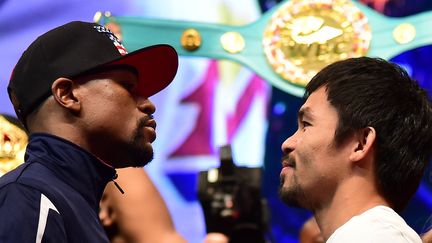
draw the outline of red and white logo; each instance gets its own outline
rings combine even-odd
[[[112,41],[114,45],[122,56],[128,54],[128,52],[117,37],[107,28],[103,26],[97,25],[93,27],[99,32],[104,34]]]

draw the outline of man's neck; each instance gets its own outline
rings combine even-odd
[[[353,217],[359,215],[372,208],[379,205],[390,206],[383,197],[379,195],[374,186],[364,182],[361,178],[352,178],[339,187],[331,201],[326,205],[319,209],[314,210],[314,215],[324,238],[326,240],[340,227],[347,222]]]

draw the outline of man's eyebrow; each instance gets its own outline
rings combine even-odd
[[[305,117],[310,118],[308,119],[312,119],[313,118],[310,107],[302,107],[298,112],[298,119],[301,120]]]

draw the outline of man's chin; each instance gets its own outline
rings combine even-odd
[[[281,201],[290,206],[297,207],[302,207],[299,201],[299,195],[298,191],[293,188],[287,188],[282,185],[284,184],[282,184],[279,189],[279,197],[281,200]]]
[[[131,163],[131,167],[137,167],[135,168],[142,167],[143,167],[150,163],[152,161],[152,157],[151,159],[148,159],[137,161],[132,164]]]
[[[144,151],[138,152],[136,157],[131,160],[131,167],[143,167],[149,163],[153,160],[153,151],[151,150],[149,151]]]
[[[153,149],[151,145],[147,145],[149,146],[134,146],[130,148],[126,155],[127,160],[125,160],[125,166],[123,167],[142,167],[146,165],[152,161],[153,159]]]
[[[145,166],[151,162],[152,158],[130,158],[129,160],[125,161],[118,166],[115,167],[118,168],[124,168],[131,167],[140,168]]]

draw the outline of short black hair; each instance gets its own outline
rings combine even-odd
[[[379,58],[361,57],[359,58],[352,58],[334,63],[321,70],[309,83],[306,88],[305,98],[321,87],[325,87],[329,103],[335,107],[338,113],[339,119],[337,128],[335,132],[335,141],[336,145],[342,144],[346,138],[360,129],[370,126],[376,130],[377,138],[376,142],[375,169],[376,181],[378,190],[397,212],[401,211],[406,205],[417,189],[422,176],[430,158],[432,149],[432,113],[431,104],[425,90],[421,88],[415,80],[411,79],[407,72],[397,65]]]

